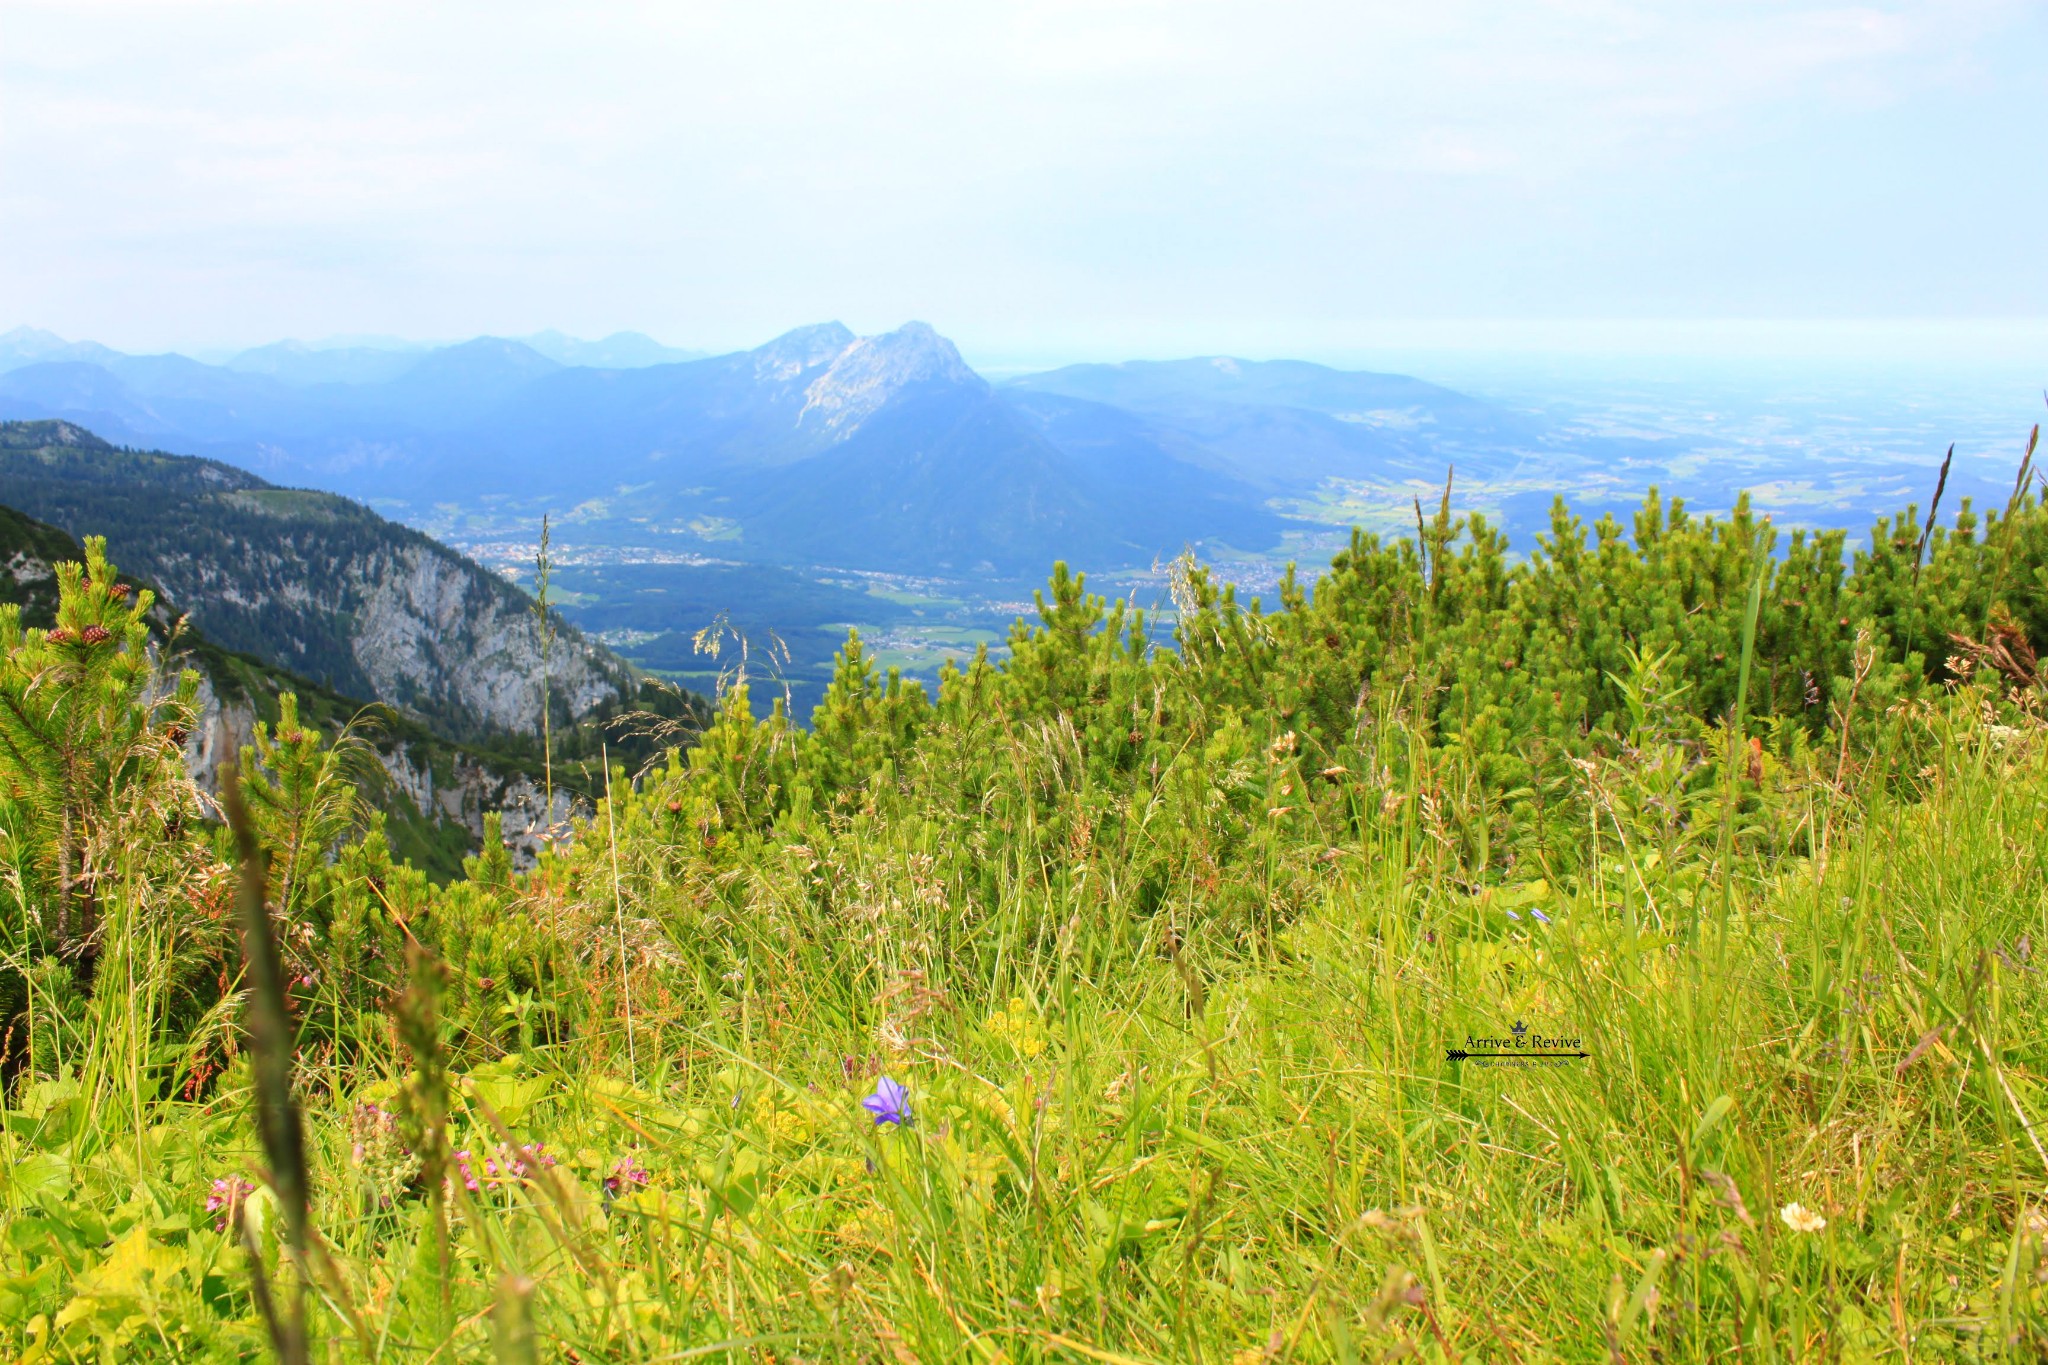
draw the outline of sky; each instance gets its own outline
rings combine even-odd
[[[921,317],[992,363],[1197,353],[1363,355],[1392,347],[1649,347],[1754,356],[1772,346],[1996,352],[2013,340],[2048,360],[2048,4],[2010,0],[1650,3],[1645,0],[1057,0],[743,0],[739,3],[215,3],[0,0],[0,330],[24,323],[137,351],[374,332],[421,338],[638,329],[677,346],[724,350],[831,317],[866,333]]]

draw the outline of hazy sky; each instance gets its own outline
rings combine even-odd
[[[0,0],[0,330],[24,322],[129,348],[212,345],[363,331],[445,338],[556,327],[587,336],[633,327],[678,345],[725,348],[831,316],[867,331],[922,317],[983,355],[1329,353],[1421,336],[1547,335],[1542,319],[2048,318],[2048,5],[2000,0],[1834,4],[1604,0],[1164,0],[655,3],[114,3]]]

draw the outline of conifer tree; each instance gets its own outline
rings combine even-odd
[[[899,759],[911,746],[931,710],[921,684],[905,681],[897,667],[880,673],[855,632],[850,632],[846,644],[836,657],[834,676],[813,716],[809,760],[818,795],[851,800],[854,792],[865,791],[871,800],[893,779]]]
[[[316,727],[301,723],[297,696],[287,691],[279,697],[280,715],[274,728],[260,720],[254,727],[252,744],[243,748],[240,756],[241,790],[261,842],[274,859],[269,874],[276,912],[289,918],[304,908],[315,870],[324,864],[343,834],[356,823],[362,806],[356,776],[349,761],[361,743],[346,730],[334,746],[328,746]]]
[[[199,675],[187,670],[169,695],[158,692],[149,644],[151,593],[120,582],[106,557],[103,536],[86,540],[86,561],[58,565],[59,606],[52,629],[23,629],[18,606],[0,606],[0,789],[9,839],[20,845],[14,860],[34,872],[27,900],[45,945],[71,964],[81,983],[90,979],[98,920],[98,889],[124,845],[134,842],[140,822],[182,814],[183,794],[176,790],[181,742],[192,721]]]

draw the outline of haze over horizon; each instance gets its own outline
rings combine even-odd
[[[1867,356],[2048,359],[2048,260],[2038,251],[2048,8],[2003,0],[1835,5],[1546,3],[1500,12],[1475,6],[1039,4],[973,11],[945,5],[629,6],[570,17],[533,4],[312,12],[233,4],[17,3],[0,70],[0,331],[21,322],[128,350],[216,350],[292,337],[373,332],[428,338],[638,330],[690,350],[738,350],[801,323],[838,317],[863,334],[924,317],[992,367],[1223,352],[1347,362],[1425,351]]]
[[[1548,380],[1573,389],[1589,382],[1645,380],[1680,383],[1718,379],[1768,379],[1778,386],[1849,377],[1868,382],[1910,376],[1921,381],[1988,391],[2033,390],[2036,378],[2048,370],[2048,319],[1432,319],[1372,320],[1335,331],[1280,335],[1190,335],[1137,350],[1120,350],[1112,337],[1025,346],[954,338],[968,364],[995,380],[1074,365],[1226,357],[1253,361],[1302,360],[1340,370],[1398,371],[1445,382],[1511,389]],[[361,349],[424,354],[498,333],[407,337],[386,333],[266,336],[229,344],[112,348],[134,354],[178,354],[216,366],[282,345],[317,351]],[[534,344],[564,363],[606,367],[601,343],[623,338],[637,350],[669,352],[659,360],[645,354],[627,363],[637,365],[735,353],[812,323],[789,326],[735,347],[702,348],[686,337],[653,337],[633,328],[603,329],[579,338],[553,328],[504,339]],[[9,320],[0,342],[60,335],[31,321]],[[853,329],[864,336],[892,331],[892,323]],[[62,342],[106,344],[97,336],[69,335]]]

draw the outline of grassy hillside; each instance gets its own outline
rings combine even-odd
[[[31,1360],[292,1358],[300,1303],[316,1360],[1358,1361],[2026,1358],[2048,1348],[2048,988],[2048,701],[2031,648],[2048,595],[2048,513],[2023,495],[1925,536],[1911,513],[1855,551],[1652,501],[1633,529],[1558,520],[1542,555],[1510,565],[1490,527],[1444,510],[1416,543],[1359,538],[1322,577],[1261,608],[1184,565],[1170,640],[1060,570],[1003,665],[950,670],[931,698],[849,648],[808,732],[732,693],[694,747],[629,783],[528,877],[491,848],[445,889],[394,863],[381,834],[345,838],[347,796],[319,735],[268,737],[247,774],[250,846],[240,900],[254,933],[246,1034],[227,993],[229,865],[189,833],[104,849],[91,836],[179,800],[144,777],[108,797],[15,781],[13,881],[24,908],[59,903],[58,851],[92,877],[106,933],[92,952],[30,914],[5,960],[33,992],[14,1015],[0,1329]],[[8,633],[5,699],[54,670],[111,689],[118,657]],[[118,606],[77,588],[66,621],[111,620]],[[70,846],[34,801],[71,800]]]

